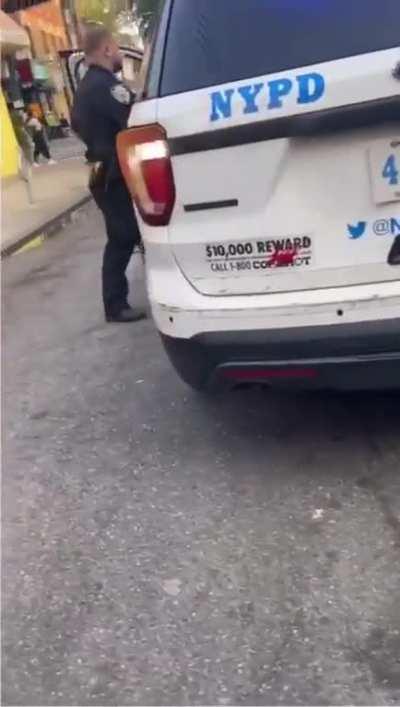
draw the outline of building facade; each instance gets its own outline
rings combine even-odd
[[[24,105],[16,73],[16,56],[19,51],[25,51],[29,46],[29,36],[12,18],[0,10],[0,34],[1,56],[1,80],[0,103],[0,123],[1,135],[0,174],[2,178],[16,175],[19,168],[19,149],[11,118],[13,108],[16,110]]]
[[[44,3],[18,12],[13,15],[29,36],[30,42],[30,57],[27,53],[19,52],[17,68],[24,96],[24,104],[33,106],[39,115],[45,116],[49,111],[59,116],[64,115],[68,117],[69,113],[69,97],[66,90],[59,56],[59,52],[67,49],[71,45],[65,22],[60,0],[49,0]]]
[[[31,108],[48,126],[55,125],[61,117],[69,118],[72,95],[65,77],[65,69],[59,53],[78,47],[78,32],[73,0],[0,0],[1,76],[1,90],[0,109],[2,140],[1,145],[1,177],[17,173],[19,149],[12,126],[16,112]]]

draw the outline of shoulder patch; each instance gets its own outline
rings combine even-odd
[[[131,101],[131,96],[129,91],[126,87],[121,84],[115,84],[111,89],[111,94],[113,98],[122,104],[129,105]]]

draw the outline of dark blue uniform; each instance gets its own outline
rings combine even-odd
[[[97,164],[92,171],[89,187],[96,203],[101,210],[105,220],[108,241],[105,248],[102,267],[103,298],[106,317],[111,318],[118,315],[127,305],[128,287],[125,271],[135,246],[141,240],[130,195],[120,172],[116,151],[116,135],[126,127],[134,96],[116,77],[113,73],[97,65],[92,65],[79,85],[76,93],[72,115],[72,126],[87,146],[87,157],[89,162]]]

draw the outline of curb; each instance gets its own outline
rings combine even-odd
[[[80,209],[92,200],[92,196],[87,194],[77,202],[63,211],[59,214],[27,234],[18,238],[13,242],[1,248],[1,258],[7,257],[15,253],[35,239],[40,237],[42,241],[55,235],[64,228],[67,224],[71,222],[74,213]]]

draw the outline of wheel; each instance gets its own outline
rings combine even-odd
[[[190,340],[174,338],[161,334],[161,338],[166,352],[173,367],[181,379],[189,386],[196,391],[201,392],[206,392],[209,388],[209,384],[213,369],[213,365],[205,349],[198,344]]]

